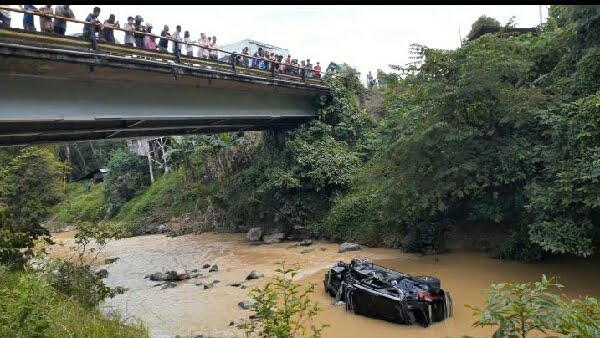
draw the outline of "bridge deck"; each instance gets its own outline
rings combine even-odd
[[[12,29],[0,31],[0,146],[19,144],[194,133],[206,133],[239,130],[259,130],[291,127],[315,117],[317,112],[316,102],[319,96],[328,94],[329,88],[318,79],[304,79],[288,75],[238,67],[234,71],[230,65],[215,60],[181,57],[181,63],[175,63],[173,54],[143,50],[108,44],[98,44],[98,50],[91,49],[88,41],[49,34],[33,33]]]

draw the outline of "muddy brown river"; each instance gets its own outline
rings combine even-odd
[[[485,292],[491,283],[537,281],[543,275],[560,277],[559,282],[567,286],[562,290],[569,298],[584,294],[600,298],[600,261],[598,257],[585,259],[571,257],[553,259],[537,264],[527,264],[490,259],[483,253],[459,252],[439,255],[437,262],[433,257],[402,253],[398,250],[367,248],[359,252],[337,253],[338,244],[322,242],[313,243],[314,251],[302,254],[303,247],[289,248],[289,243],[254,246],[249,245],[243,234],[207,234],[170,238],[163,235],[153,235],[124,239],[109,243],[100,258],[120,257],[115,263],[104,266],[110,272],[106,282],[110,286],[120,285],[129,288],[127,292],[105,302],[102,306],[104,311],[118,310],[125,318],[142,320],[149,328],[153,337],[193,336],[201,334],[222,337],[243,337],[238,330],[229,325],[230,321],[247,317],[252,312],[238,308],[237,302],[247,299],[251,287],[263,285],[272,275],[278,261],[300,264],[301,272],[297,278],[302,284],[317,283],[314,300],[319,301],[323,310],[317,317],[317,322],[330,324],[322,336],[328,338],[369,337],[432,337],[491,336],[492,328],[471,328],[475,318],[466,304],[481,307],[487,297]],[[340,260],[347,261],[356,257],[366,257],[382,265],[414,275],[432,275],[441,279],[443,288],[451,292],[454,304],[454,317],[426,328],[418,326],[404,326],[346,313],[344,306],[335,306],[323,290],[322,282],[323,276],[329,266]],[[207,281],[220,280],[213,288],[206,290],[195,284],[195,279],[179,282],[177,287],[163,290],[156,283],[144,278],[146,274],[180,268],[189,269],[200,269],[205,263],[218,264],[220,270],[211,274],[201,269]],[[63,256],[73,242],[72,232],[53,235],[56,241],[65,245],[51,248],[51,255]],[[229,286],[229,283],[242,282],[251,269],[263,272],[266,277],[248,283],[248,290]]]

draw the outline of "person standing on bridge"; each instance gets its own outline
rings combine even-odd
[[[87,39],[96,39],[96,25],[98,22],[98,16],[100,15],[100,11],[101,11],[99,7],[95,7],[92,13],[88,14],[88,15],[85,20],[86,24],[84,24],[83,29],[83,37]]]
[[[209,44],[209,40],[206,35],[205,33],[201,33],[201,34],[200,38],[198,42],[201,46],[198,51],[198,57],[205,58],[203,59],[208,59],[209,57],[209,49],[208,51]]]
[[[127,23],[125,23],[123,28],[126,29],[124,42],[125,46],[129,47],[133,47],[135,43],[134,32],[135,31],[134,18],[130,15],[127,19]]]
[[[143,20],[142,16],[138,15],[136,15],[135,20],[135,31],[136,33],[134,34],[135,42],[136,47],[140,48],[144,48],[144,37],[145,35],[141,33],[145,33],[145,28],[143,24]]]
[[[169,28],[168,25],[164,25],[164,27],[161,33],[161,38],[158,45],[160,51],[162,51],[167,52],[168,46],[168,42],[167,37],[170,38],[171,36],[169,32]]]
[[[144,45],[146,49],[155,51],[157,48],[156,39],[152,36],[146,35],[144,38]],[[152,29],[153,27],[151,23],[147,23],[146,26],[146,32],[148,33],[152,33]]]
[[[23,27],[25,30],[36,31],[33,14],[28,13],[24,13],[23,16]],[[27,11],[38,12],[38,9],[33,5],[19,5],[19,7],[23,10]]]
[[[218,53],[217,48],[218,50],[217,40],[216,36],[213,36],[212,41],[212,42],[210,45],[210,59],[218,60]]]
[[[193,57],[193,48],[192,41],[190,37],[190,33],[189,31],[185,31],[184,34],[184,41],[186,49],[187,56]]]
[[[110,14],[108,19],[104,21],[103,27],[102,30],[104,38],[107,42],[114,44],[115,42],[114,32],[114,28],[119,28],[120,26],[118,21],[114,21],[116,20],[114,14]]]
[[[75,15],[69,5],[57,5],[54,12],[55,16],[74,19]],[[62,35],[65,35],[67,25],[67,21],[64,19],[60,19],[56,18],[53,20],[54,28],[54,33]]]
[[[176,25],[176,30],[172,36],[172,37],[175,41],[172,42],[172,50],[175,55],[180,55],[181,49],[181,41],[182,41],[181,37],[181,33],[182,29],[180,25]]]
[[[52,19],[51,17],[43,16],[43,15],[39,17],[40,25],[40,27],[42,32],[51,33],[53,32],[53,24]],[[52,5],[46,5],[38,10],[42,14],[47,14],[52,15],[54,12]]]
[[[315,67],[314,68],[314,77],[317,78],[321,78],[321,67],[319,62],[317,62]]]

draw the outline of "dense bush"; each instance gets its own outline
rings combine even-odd
[[[0,245],[0,263],[18,265],[23,263],[23,253],[26,257],[31,254],[34,242],[39,237],[48,236],[48,230],[41,226],[41,223],[48,214],[51,207],[61,199],[63,193],[61,184],[64,172],[64,166],[55,159],[52,153],[46,149],[35,147],[29,147],[20,149],[17,155],[0,168]]]
[[[145,186],[149,185],[148,163],[142,158],[137,156],[126,150],[118,150],[113,152],[108,165],[109,172],[106,176],[104,186],[105,199],[108,204],[108,212],[110,216],[114,216],[123,204],[132,198]]]
[[[493,284],[490,289],[490,295],[484,310],[471,307],[480,318],[472,325],[481,327],[488,326],[498,326],[493,337],[525,337],[532,333],[538,332],[547,335],[554,333],[562,334],[571,337],[598,337],[600,333],[600,306],[595,298],[587,297],[568,301],[552,290],[564,287],[554,282],[554,278],[547,279],[544,275],[540,282],[530,283],[509,283]]]

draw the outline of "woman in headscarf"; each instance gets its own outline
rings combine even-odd
[[[146,49],[152,50],[156,50],[157,48],[155,37],[147,35],[144,38],[144,45]],[[146,32],[148,33],[152,33],[151,31],[153,27],[151,23],[147,23],[146,26]]]

